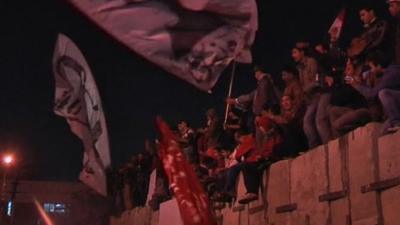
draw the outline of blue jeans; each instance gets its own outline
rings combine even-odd
[[[331,126],[329,116],[329,110],[330,106],[331,94],[329,93],[322,93],[320,97],[318,104],[318,107],[316,115],[316,121],[315,121],[318,133],[322,142],[322,144],[325,144],[329,142],[332,138]]]
[[[224,189],[225,192],[231,193],[235,193],[237,178],[241,171],[243,166],[243,162],[241,162],[229,168],[226,172],[226,181]]]
[[[388,128],[395,126],[400,125],[400,90],[386,89],[382,89],[384,90],[379,91],[378,96],[384,110],[384,111],[388,118],[386,122],[384,123],[383,128],[383,132],[386,132]]]
[[[303,121],[303,126],[304,132],[307,138],[309,148],[312,148],[320,144],[320,140],[318,132],[316,127],[315,120],[316,115],[318,107],[319,97],[320,96],[313,96],[311,100],[312,101],[308,103],[306,110]]]
[[[329,110],[331,94],[329,93],[323,93],[325,94],[317,95],[313,96],[310,102],[307,106],[303,122],[303,129],[308,141],[309,148],[313,148],[317,146],[322,143],[324,144],[328,142],[332,137],[331,127],[329,119]]]

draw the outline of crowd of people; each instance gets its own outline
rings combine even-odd
[[[378,17],[374,7],[366,4],[359,9],[359,16],[364,26],[363,32],[353,39],[349,46],[345,48],[339,45],[338,37],[335,32],[331,32],[329,41],[312,45],[306,42],[295,43],[291,53],[293,62],[281,69],[281,77],[285,84],[283,91],[278,89],[271,75],[259,67],[255,69],[255,77],[257,85],[253,92],[226,100],[230,110],[225,119],[219,116],[215,109],[209,109],[206,113],[206,122],[202,128],[193,129],[187,121],[182,121],[177,125],[176,134],[177,140],[188,161],[192,165],[211,200],[217,202],[230,202],[236,198],[236,185],[238,176],[242,171],[247,192],[246,196],[238,196],[238,203],[245,204],[258,198],[262,172],[272,163],[278,160],[289,158],[339,137],[350,131],[371,121],[383,122],[381,134],[385,135],[400,130],[400,0],[388,0],[389,13],[394,17],[393,23]],[[150,200],[150,205],[156,210],[160,202],[171,198],[166,179],[163,175],[161,164],[157,158],[157,143],[146,142],[146,152],[133,157],[117,172],[116,192],[120,203],[127,209],[146,204],[150,172],[155,168],[158,170],[156,190]]]

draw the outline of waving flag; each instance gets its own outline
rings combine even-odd
[[[198,178],[195,173],[193,168],[187,161],[173,133],[165,122],[158,118],[157,121],[158,128],[161,134],[161,138],[159,148],[159,154],[163,164],[163,167],[167,176],[171,190],[172,190],[177,201],[182,219],[185,225],[215,225],[217,224],[211,212],[207,196],[202,187]]]
[[[338,40],[341,34],[345,17],[346,11],[345,9],[342,9],[339,13],[338,15],[331,26],[328,33],[331,35],[331,39]]]
[[[240,62],[251,63],[250,48],[254,40],[257,27],[257,8],[255,0],[131,0],[67,0],[108,33],[134,51],[163,68],[167,71],[205,91],[210,90],[215,84],[223,70],[235,59]]]
[[[84,147],[83,169],[80,175],[80,180],[101,194],[107,196],[106,179],[106,174],[105,170],[110,167],[111,162],[110,158],[108,138],[105,119],[99,94],[96,85],[89,67],[84,57],[78,48],[69,38],[64,35],[60,34],[57,41],[53,58],[53,70],[55,78],[55,102],[54,111],[56,114],[65,118],[69,124],[72,132],[82,140]]]

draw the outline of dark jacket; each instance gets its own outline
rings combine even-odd
[[[366,42],[366,53],[378,50],[382,52],[382,53],[386,53],[386,52],[390,46],[387,45],[391,44],[388,42],[389,32],[388,34],[389,28],[388,24],[385,20],[377,19],[369,25],[364,31],[362,35],[362,40],[363,38]]]
[[[245,95],[239,96],[237,99],[238,103],[243,106],[251,106],[252,112],[256,115],[260,115],[264,107],[266,106],[269,108],[279,105],[280,99],[279,93],[274,85],[272,80],[268,74],[264,78],[259,81],[256,89],[250,93]]]
[[[314,94],[317,87],[316,78],[319,69],[317,61],[313,58],[309,57],[305,57],[302,62],[300,62],[297,66],[297,68],[299,72],[299,77],[300,83],[306,96],[310,97]]]
[[[354,86],[365,98],[370,99],[377,97],[379,92],[380,91],[384,89],[389,89],[400,90],[400,65],[391,65],[386,68],[384,73],[381,79],[378,84],[374,87],[373,88],[363,85],[356,85]]]
[[[394,41],[394,64],[400,65],[400,18],[397,18],[396,21],[394,31],[393,33],[395,34]]]

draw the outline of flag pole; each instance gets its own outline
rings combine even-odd
[[[236,62],[234,59],[232,66],[232,68],[231,73],[229,86],[227,98],[230,98],[232,93],[233,86],[234,80],[236,69]],[[230,104],[226,103],[225,113],[224,122],[224,128],[227,123],[228,117],[228,116],[230,109]]]

